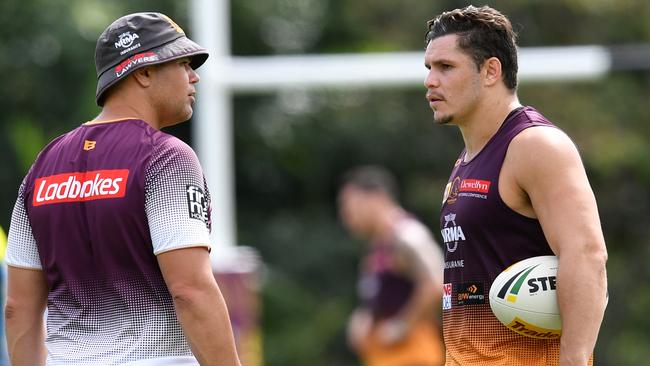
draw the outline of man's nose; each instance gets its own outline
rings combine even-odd
[[[438,77],[436,73],[432,70],[430,70],[427,75],[424,81],[424,86],[427,88],[434,88],[439,86],[440,82]]]
[[[189,80],[191,84],[198,83],[200,80],[200,78],[197,72],[188,65]]]

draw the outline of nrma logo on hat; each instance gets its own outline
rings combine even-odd
[[[135,33],[131,34],[131,32],[125,32],[121,34],[120,34],[117,42],[115,42],[115,47],[118,48],[127,48],[131,46],[136,39],[139,39],[139,36]]]
[[[118,36],[118,40],[114,44],[116,49],[123,48],[123,50],[119,53],[122,55],[139,47],[140,47],[140,43],[134,44],[135,40],[139,39],[138,33],[132,33],[127,31],[123,33]]]
[[[509,302],[515,303],[520,290],[527,277],[539,264],[531,266],[524,269],[510,278],[503,286],[499,291],[497,295],[498,298],[505,299]]]

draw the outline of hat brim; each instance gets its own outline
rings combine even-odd
[[[191,57],[190,66],[194,69],[199,68],[207,59],[209,55],[206,49],[200,46],[185,36],[180,37],[160,46],[147,50],[143,50],[131,56],[120,63],[112,66],[103,72],[98,78],[96,93],[96,102],[98,106],[103,106],[103,101],[102,96],[109,88],[125,78],[133,71],[143,67],[167,62],[186,57]]]

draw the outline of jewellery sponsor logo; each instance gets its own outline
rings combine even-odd
[[[128,180],[129,170],[125,169],[117,170],[103,170],[75,173],[64,173],[36,179],[34,185],[34,193],[32,202],[34,206],[68,202],[77,202],[101,199],[107,199],[124,197],[126,193],[126,185]]]

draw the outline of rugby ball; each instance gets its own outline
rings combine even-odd
[[[558,339],[561,334],[561,319],[557,300],[556,287],[558,263],[557,256],[539,256],[529,258],[513,264],[498,275],[491,286],[489,294],[489,302],[493,313],[501,323],[513,331],[524,336],[540,339]]]

